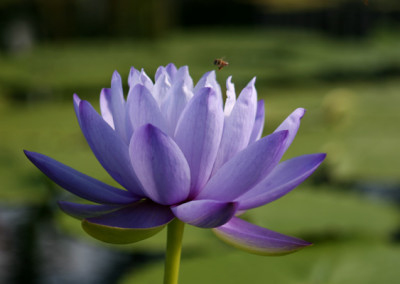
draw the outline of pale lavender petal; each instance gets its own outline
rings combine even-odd
[[[119,183],[134,194],[142,195],[141,186],[133,170],[129,157],[129,151],[128,146],[102,118],[87,101],[81,101],[79,108],[82,131],[88,143],[96,157],[109,174]]]
[[[291,253],[313,244],[294,237],[288,236],[254,225],[236,217],[234,217],[229,222],[222,226],[217,228],[214,228],[213,231],[217,236],[225,242],[235,247],[251,253],[262,255],[282,255]]]
[[[247,86],[243,89],[234,106],[230,115],[225,118],[224,127],[220,146],[214,166],[213,174],[218,171],[218,169],[237,153],[242,150],[248,145],[251,133],[254,125],[257,107],[257,93],[254,85],[255,81],[254,77]]]
[[[126,127],[125,125],[126,121],[125,116],[126,118],[125,109],[125,103],[122,86],[122,81],[119,74],[116,70],[113,74],[111,82],[111,95],[108,96],[109,107],[112,113],[115,130],[122,139],[128,144],[130,139],[126,134]]]
[[[265,120],[265,113],[264,100],[259,100],[257,104],[257,110],[256,114],[255,121],[252,132],[250,137],[249,144],[250,144],[260,139],[263,131]]]
[[[134,195],[130,192],[113,187],[86,175],[51,158],[41,154],[24,150],[24,152],[30,161],[40,170],[58,185],[80,197],[97,203],[112,204],[126,204],[137,201],[140,197]]]
[[[92,223],[107,226],[130,229],[145,229],[162,226],[168,223],[175,217],[168,206],[163,206],[155,203],[148,200],[144,200],[118,210],[98,217],[89,218],[86,220]]]
[[[175,65],[173,63],[169,63],[165,68],[165,69],[172,81],[176,80],[175,79],[175,74],[177,73],[177,69]]]
[[[223,166],[219,170],[210,180],[195,199],[212,199],[227,202],[234,200],[253,187],[270,173],[280,160],[283,154],[283,148],[288,131],[282,131],[265,137],[254,143],[236,155]]]
[[[128,78],[128,84],[131,90],[136,84],[140,84],[142,83],[140,77],[140,72],[136,69],[133,67],[131,67],[130,72]]]
[[[227,90],[226,93],[227,97],[224,108],[224,112],[225,116],[229,116],[231,113],[236,101],[236,97],[235,88],[234,84],[231,82],[232,76],[229,76],[226,82],[226,86]]]
[[[201,89],[205,87],[209,87],[213,89],[216,93],[218,98],[219,106],[222,108],[223,105],[221,88],[217,81],[216,80],[216,76],[215,71],[211,71],[204,74],[194,88],[193,92],[195,96],[200,90]]]
[[[166,99],[168,92],[171,87],[171,83],[169,77],[169,75],[165,72],[161,74],[155,82],[152,93],[159,106],[161,106],[162,102]]]
[[[187,202],[177,206],[172,206],[171,209],[177,218],[184,222],[198,227],[205,228],[213,228],[218,227],[224,224],[230,220],[234,215],[236,211],[237,207],[237,203],[231,202],[221,202],[213,200],[196,200]]]
[[[198,95],[193,98],[183,112],[178,124],[175,135],[175,140],[178,145],[184,154],[189,165],[191,174],[191,190],[190,197],[196,196],[208,180],[210,176],[218,149],[222,133],[224,118],[222,110],[217,105],[217,98],[215,92],[209,88],[203,88]]]
[[[188,196],[190,188],[190,170],[186,160],[182,152],[174,141],[168,136],[160,130],[149,123],[135,131],[132,138],[129,149],[133,167],[142,185],[147,196],[155,202],[165,205],[172,205],[184,201]]]
[[[192,92],[193,92],[193,81],[189,73],[189,71],[188,66],[183,66],[179,68],[174,77],[174,83],[182,81],[184,81],[184,85]]]
[[[116,129],[115,128],[112,111],[111,108],[111,90],[108,88],[103,88],[100,94],[100,106],[101,114],[104,120],[114,129]]]
[[[276,132],[284,130],[288,130],[289,132],[287,142],[286,140],[285,150],[285,152],[294,139],[299,128],[301,119],[304,115],[306,110],[302,108],[298,108],[285,119],[281,124],[275,131]]]
[[[145,73],[144,69],[142,67],[140,74],[140,80],[142,85],[143,85],[151,92],[153,88],[153,83],[149,76]]]
[[[156,71],[155,76],[155,82],[157,82],[158,78],[163,74],[169,74],[166,71],[164,66],[159,66]]]
[[[141,84],[137,84],[130,92],[128,100],[127,108],[130,116],[132,126],[134,131],[146,124],[150,123],[164,131],[168,128],[167,127],[165,119],[161,113],[160,109],[156,101],[148,89]]]
[[[81,101],[81,100],[77,94],[74,94],[73,97],[73,102],[75,113],[76,114],[79,125],[81,125],[80,117],[79,112],[79,105]]]
[[[173,136],[179,119],[188,102],[193,96],[192,92],[186,85],[184,80],[174,83],[170,89],[166,99],[161,106],[161,111],[167,121],[168,129],[167,133],[171,136]]]
[[[86,218],[95,217],[106,214],[119,209],[123,207],[120,205],[107,205],[87,204],[83,204],[75,203],[64,201],[59,201],[58,204],[63,211],[67,214],[78,219],[84,219]]]
[[[240,203],[239,210],[245,210],[261,206],[271,202],[283,196],[299,185],[315,171],[325,158],[326,154],[311,154],[293,158],[281,163],[263,180],[253,188],[237,199],[236,201]]]

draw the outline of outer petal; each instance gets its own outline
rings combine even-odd
[[[300,121],[301,119],[304,115],[306,110],[302,108],[298,108],[284,120],[281,124],[275,131],[276,132],[284,130],[288,130],[289,132],[287,142],[286,140],[285,150],[285,152],[294,139],[296,135],[300,125]]]
[[[244,149],[248,145],[250,137],[254,124],[257,106],[257,95],[254,84],[255,82],[255,77],[242,91],[232,110],[231,114],[225,118],[223,133],[219,151],[214,166],[213,173],[214,173],[233,156],[238,152]]]
[[[97,217],[85,219],[82,223],[83,229],[90,235],[95,238],[108,243],[123,244],[136,242],[150,237],[162,230],[166,224],[170,222],[174,217],[169,207],[162,206],[147,200],[141,201],[113,212]]]
[[[108,204],[126,204],[134,202],[138,200],[138,197],[136,197],[129,192],[110,186],[102,182],[77,171],[53,159],[39,153],[24,151],[29,160],[47,176],[60,186],[78,196],[93,202]]]
[[[198,95],[191,100],[185,109],[179,121],[175,136],[175,140],[184,154],[189,165],[191,174],[191,197],[195,197],[209,179],[218,149],[222,133],[224,116],[222,111],[217,105],[217,97],[215,92],[209,88],[203,88]]]
[[[78,219],[82,219],[86,218],[95,217],[106,214],[119,209],[123,207],[120,205],[109,205],[81,204],[63,201],[59,201],[58,203],[61,209],[67,214]]]
[[[235,247],[251,253],[262,255],[282,255],[294,252],[312,244],[303,240],[285,235],[254,225],[236,217],[234,217],[226,224],[220,227],[213,229],[213,232],[221,239],[225,242]]]
[[[234,215],[237,209],[237,203],[231,202],[221,202],[213,200],[195,200],[193,201],[187,202],[177,206],[173,206],[171,209],[177,218],[184,222],[198,227],[207,228],[211,228],[218,227],[224,224],[230,220]]]
[[[124,187],[133,193],[138,195],[142,195],[141,186],[132,168],[129,157],[128,146],[104,120],[100,116],[87,101],[81,101],[79,108],[82,131],[88,143],[96,157],[109,174],[119,183]]]
[[[239,153],[225,164],[210,180],[195,199],[211,199],[228,202],[234,200],[249,190],[269,174],[278,163],[283,154],[282,148],[285,144],[285,140],[287,135],[287,131],[284,131],[272,134],[254,143]]]
[[[257,104],[257,110],[256,114],[255,121],[252,132],[250,137],[249,144],[250,144],[260,139],[261,136],[263,131],[265,120],[265,113],[264,100],[259,100]]]
[[[144,86],[138,83],[130,92],[129,96],[127,109],[128,109],[131,121],[134,131],[144,125],[150,123],[159,128],[165,131],[167,128],[165,120],[156,101],[148,89]]]
[[[131,141],[129,150],[133,167],[144,188],[146,195],[155,202],[165,205],[172,205],[183,201],[188,197],[190,188],[190,170],[184,155],[176,144],[172,139],[157,128],[149,124],[138,129],[134,134]]]
[[[239,210],[245,210],[257,207],[273,201],[281,197],[289,192],[296,187],[312,174],[322,162],[326,156],[326,154],[311,154],[290,159],[280,164],[262,181],[249,191],[247,192],[236,200],[240,203]]]

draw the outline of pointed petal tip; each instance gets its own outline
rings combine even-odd
[[[228,244],[245,251],[251,253],[266,256],[277,256],[289,254],[297,251],[301,249],[312,245],[312,243],[305,241],[301,239],[281,234],[259,226],[254,225],[236,217],[234,217],[229,222],[222,226],[217,228],[214,228],[213,231],[219,238]]]
[[[175,64],[171,62],[172,63],[168,63],[165,67],[168,68],[176,68]]]
[[[112,77],[112,79],[120,79],[121,77],[117,70],[114,70]]]
[[[27,158],[30,159],[30,158],[34,152],[33,152],[23,149],[23,151]]]
[[[302,108],[298,108],[294,111],[299,113],[299,117],[301,120],[304,116],[306,112],[306,109]]]
[[[80,97],[75,93],[73,95],[73,101],[76,106],[80,106],[79,105],[81,101]]]

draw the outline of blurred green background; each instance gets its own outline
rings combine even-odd
[[[265,135],[271,132],[298,106],[308,109],[300,130],[284,159],[308,153],[327,152],[328,158],[310,179],[282,199],[247,213],[246,218],[261,226],[314,242],[314,246],[289,256],[277,257],[260,257],[236,250],[219,241],[210,231],[186,226],[181,273],[181,283],[386,283],[398,283],[400,258],[400,128],[400,5],[397,1],[317,0],[255,0],[251,1],[171,0],[132,1],[48,0],[2,0],[0,7],[0,283],[162,283],[165,231],[153,238],[131,246],[111,246],[95,241],[84,234],[78,221],[61,213],[56,204],[58,199],[71,199],[70,195],[49,181],[23,155],[22,148],[43,153],[105,182],[114,183],[94,158],[81,133],[73,111],[72,94],[77,93],[98,107],[98,98],[101,88],[109,86],[112,72],[118,70],[126,82],[130,66],[144,68],[152,79],[157,67],[172,62],[178,66],[187,65],[195,82],[206,72],[216,67],[211,64],[215,58],[223,57],[231,64],[216,74],[224,91],[226,78],[231,74],[238,93],[254,75],[257,79],[256,85],[259,97],[265,99],[266,113]]]

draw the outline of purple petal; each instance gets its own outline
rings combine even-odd
[[[247,86],[247,87],[243,89],[229,116],[225,118],[224,127],[220,146],[214,166],[213,173],[214,173],[233,156],[237,153],[242,150],[248,145],[250,137],[254,124],[257,106],[257,95],[254,84],[256,79],[254,77]]]
[[[249,146],[244,150],[240,152],[219,169],[217,173],[213,176],[196,198],[197,199],[210,199],[228,202],[234,200],[256,185],[260,181],[277,165],[283,154],[282,148],[283,148],[288,131],[277,132],[263,138]]]
[[[216,76],[215,71],[211,71],[204,74],[194,88],[193,92],[195,96],[201,89],[205,87],[209,87],[213,89],[216,93],[218,98],[218,104],[221,109],[223,104],[222,99],[222,95],[221,88],[217,81],[216,80]]]
[[[127,108],[129,112],[132,125],[134,131],[135,131],[142,126],[149,123],[165,131],[167,128],[165,120],[156,101],[148,89],[142,85],[138,84],[130,91]]]
[[[256,114],[255,121],[252,132],[250,137],[249,144],[250,144],[260,139],[263,131],[265,120],[265,113],[264,100],[259,100],[257,104],[257,110]]]
[[[151,79],[149,77],[145,72],[143,68],[142,68],[140,73],[140,77],[139,78],[142,85],[143,85],[151,92],[153,88],[153,83]]]
[[[229,222],[222,226],[217,228],[214,228],[213,231],[217,236],[225,242],[235,247],[251,253],[262,255],[282,255],[294,252],[305,247],[312,245],[312,244],[303,240],[294,237],[288,236],[254,225],[236,217],[234,217]]]
[[[155,202],[165,205],[171,205],[181,202],[187,198],[190,190],[190,170],[186,160],[182,152],[174,141],[168,136],[157,128],[150,124],[140,128],[134,133],[129,147],[132,164],[137,175],[144,188],[146,195]]]
[[[185,109],[179,121],[176,131],[175,140],[184,154],[189,165],[191,176],[191,197],[195,197],[209,179],[218,149],[222,133],[224,118],[222,109],[217,106],[217,97],[215,92],[209,88],[203,88],[198,95],[193,98]]]
[[[298,108],[285,119],[281,124],[275,131],[276,132],[284,130],[288,130],[289,132],[284,151],[286,151],[294,139],[299,128],[301,119],[304,115],[306,110],[302,108]]]
[[[93,217],[95,217],[106,214],[121,208],[123,206],[119,205],[109,205],[81,204],[63,201],[59,201],[58,203],[61,209],[67,214],[78,219],[83,219]]]
[[[134,202],[138,200],[132,193],[110,186],[100,181],[86,175],[53,159],[41,154],[24,150],[25,153],[29,160],[54,182],[65,189],[78,196],[97,203],[112,204],[126,204]]]
[[[281,197],[289,192],[300,184],[314,172],[326,157],[326,154],[311,154],[293,158],[281,163],[263,180],[253,188],[237,199],[240,204],[239,209],[241,210],[245,210],[257,207],[271,202]]]
[[[109,174],[119,183],[124,187],[133,193],[138,195],[142,195],[141,186],[133,170],[129,157],[129,153],[128,146],[116,133],[102,118],[87,101],[81,101],[79,108],[82,131],[88,143],[96,157]]]
[[[79,112],[79,107],[81,100],[77,94],[74,94],[73,97],[73,101],[75,113],[76,114],[79,125],[81,126],[81,124]]]
[[[136,69],[133,67],[131,67],[130,72],[128,76],[128,84],[130,88],[133,88],[136,84],[141,83],[140,78],[140,72]]]
[[[100,106],[101,114],[104,120],[114,129],[115,129],[114,121],[113,120],[113,116],[111,108],[111,90],[107,88],[103,88],[100,94]]]
[[[226,85],[226,89],[227,89],[226,93],[227,97],[224,108],[224,112],[225,116],[229,116],[235,104],[236,100],[235,86],[234,85],[231,81],[232,76],[230,76],[227,78]]]
[[[155,203],[148,200],[143,200],[113,212],[100,216],[86,219],[88,222],[97,224],[107,226],[130,229],[144,229],[156,227],[164,225],[171,221],[175,217],[168,206],[163,206]]]
[[[169,75],[165,72],[159,76],[155,83],[153,90],[153,96],[157,102],[160,107],[162,103],[167,97],[168,90],[171,88],[171,83],[169,77]]]
[[[106,88],[102,89],[100,96],[100,104],[101,114],[103,118],[117,133],[123,140],[127,145],[130,139],[126,117],[125,105],[125,101],[123,97],[121,81],[120,77],[118,73],[114,73],[112,83],[112,88]],[[130,124],[130,121],[127,122]]]
[[[173,206],[171,209],[177,218],[184,222],[198,227],[205,228],[213,228],[218,227],[224,224],[230,220],[234,215],[236,211],[237,207],[237,203],[231,202],[221,202],[213,200],[196,200],[187,202],[177,206]]]
[[[174,77],[174,81],[173,82],[175,83],[183,81],[184,82],[184,86],[191,92],[193,93],[193,81],[189,73],[189,71],[188,66],[183,66],[181,67],[180,67]]]
[[[176,126],[181,115],[187,104],[193,96],[193,93],[186,86],[184,80],[174,83],[170,89],[166,99],[161,106],[161,110],[169,125],[168,132],[172,137],[175,131]]]
[[[175,65],[173,63],[169,63],[165,68],[165,69],[172,81],[176,80],[175,79],[175,74],[177,73],[177,69]]]
[[[155,76],[155,82],[157,82],[157,81],[161,75],[165,74],[167,73],[164,66],[159,66],[156,71]]]

